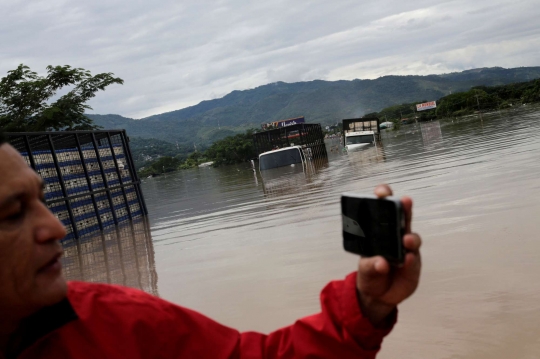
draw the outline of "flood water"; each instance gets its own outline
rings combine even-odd
[[[318,293],[329,280],[342,278],[356,269],[357,257],[342,251],[339,195],[346,190],[369,194],[378,183],[390,183],[397,196],[408,195],[414,199],[413,229],[423,236],[423,271],[419,291],[401,305],[397,327],[385,340],[379,358],[536,358],[540,356],[540,138],[540,112],[522,110],[485,115],[482,122],[476,117],[403,126],[401,130],[383,133],[383,146],[349,154],[332,151],[338,140],[328,140],[329,162],[314,163],[305,171],[294,167],[265,174],[264,178],[245,165],[187,170],[143,181],[143,190],[149,212],[149,224],[142,222],[82,243],[79,248],[67,248],[64,262],[68,278],[118,283],[141,288],[165,299],[199,311],[222,323],[243,330],[270,331],[292,323],[295,319],[319,311]]]

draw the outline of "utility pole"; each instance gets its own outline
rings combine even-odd
[[[479,96],[477,93],[475,96],[477,100],[478,109],[479,113],[480,119],[483,120],[482,114],[480,109]]]

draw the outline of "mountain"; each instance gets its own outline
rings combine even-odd
[[[328,81],[319,80],[293,83],[276,82],[245,91],[234,91],[219,99],[205,101],[193,106],[136,120],[116,115],[87,115],[97,124],[106,128],[125,128],[130,136],[139,136],[145,138],[153,138],[183,144],[208,144],[227,136],[243,131],[248,128],[260,128],[261,123],[301,116],[305,116],[307,122],[327,124],[335,123],[343,118],[358,117],[367,113],[376,112],[391,105],[426,100],[435,100],[452,92],[466,91],[475,86],[493,86],[525,81],[540,78],[540,67],[525,67],[509,69],[495,67],[493,68],[482,68],[440,75],[414,76],[385,76],[374,80]]]

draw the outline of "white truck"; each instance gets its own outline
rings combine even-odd
[[[298,164],[303,167],[306,161],[306,155],[303,150],[301,146],[292,146],[261,153],[259,156],[259,170],[261,171],[287,166],[294,166]]]
[[[345,133],[345,147],[347,151],[359,150],[365,147],[371,146],[376,144],[376,137],[374,131],[360,131],[358,132],[349,132]]]

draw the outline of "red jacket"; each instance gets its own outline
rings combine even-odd
[[[375,329],[361,313],[357,301],[355,282],[355,274],[351,274],[343,281],[335,281],[328,284],[321,293],[322,312],[299,320],[292,325],[266,335],[253,332],[242,333],[219,324],[194,311],[175,305],[137,290],[111,285],[69,282],[68,301],[33,318],[33,334],[29,334],[23,342],[25,348],[17,359],[42,358],[60,359],[65,358],[97,359],[108,358],[148,359],[165,358],[210,358],[214,359],[281,358],[374,358],[385,335],[389,332],[395,321],[395,315],[387,329]]]

